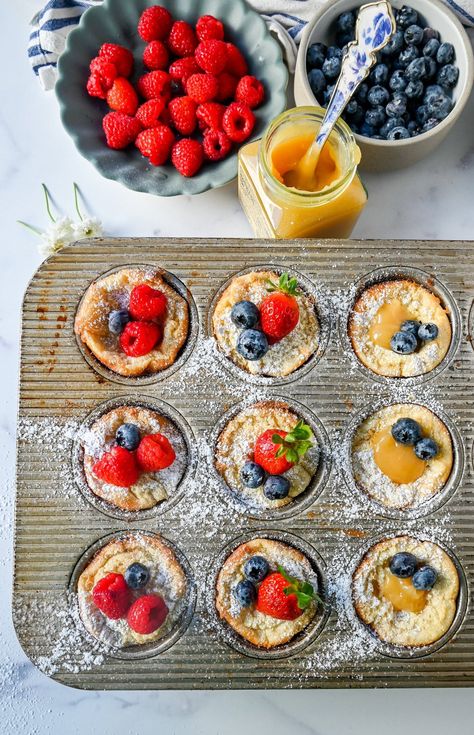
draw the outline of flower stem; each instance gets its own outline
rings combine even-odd
[[[78,197],[79,193],[79,189],[77,183],[73,182],[74,197],[75,207],[77,213],[81,221],[83,220],[83,217],[80,210],[79,205]]]
[[[37,235],[41,237],[42,236],[42,232],[40,229],[33,226],[23,221],[17,219],[17,223],[21,225],[31,231]]]
[[[44,193],[46,208],[48,215],[53,223],[56,221],[51,212],[50,203],[49,193],[47,188],[45,184],[43,182],[42,185]]]

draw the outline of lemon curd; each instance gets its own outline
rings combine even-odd
[[[413,316],[411,314],[401,301],[394,299],[394,300],[384,303],[378,310],[369,328],[369,337],[373,343],[385,349],[391,349],[390,342],[394,334],[400,330],[401,324],[405,321],[412,320]]]
[[[390,602],[396,611],[403,612],[420,613],[425,607],[427,600],[427,592],[423,590],[418,590],[413,586],[412,579],[401,578],[389,573],[384,578],[377,596],[381,596]]]
[[[408,484],[414,482],[422,476],[426,467],[426,462],[416,457],[413,446],[400,444],[394,439],[391,433],[391,427],[389,426],[374,434],[372,438],[373,454],[375,462],[382,473],[388,477],[393,482],[397,484]]]
[[[308,149],[320,127],[325,111],[316,107],[299,107],[285,112],[270,124],[261,140],[247,144],[239,151],[239,198],[256,236],[283,239],[320,237],[337,238],[349,237],[367,201],[367,193],[357,174],[357,166],[360,160],[360,152],[351,131],[342,120],[338,121],[328,141],[321,152],[311,186],[302,191],[293,184],[298,183],[295,168]]]

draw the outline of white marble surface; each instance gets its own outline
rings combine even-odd
[[[208,693],[84,693],[55,684],[34,669],[18,647],[10,617],[16,402],[20,313],[23,290],[40,261],[34,237],[16,224],[18,217],[42,227],[46,221],[39,182],[47,181],[61,210],[72,211],[72,180],[76,180],[85,192],[91,212],[102,218],[108,235],[225,236],[250,236],[250,229],[240,209],[234,185],[194,198],[160,199],[130,192],[99,177],[91,166],[78,155],[59,123],[54,95],[44,95],[30,71],[25,52],[28,20],[40,3],[31,0],[0,3],[3,60],[1,80],[0,139],[0,219],[3,234],[0,255],[0,372],[2,383],[0,423],[2,494],[0,505],[0,733],[44,734],[49,733],[155,733],[223,735],[248,732],[308,735],[351,734],[358,735],[393,734],[405,731],[443,735],[453,724],[459,735],[472,733],[472,692],[468,690],[349,691]],[[354,234],[361,237],[474,239],[474,101],[473,97],[457,129],[431,159],[407,171],[385,176],[365,176],[371,200]]]

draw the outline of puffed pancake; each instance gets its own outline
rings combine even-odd
[[[256,606],[268,606],[268,599],[262,602],[262,589],[268,579],[276,573],[278,567],[283,568],[286,574],[300,585],[306,583],[312,586],[314,593],[318,591],[318,577],[308,559],[299,551],[293,547],[281,542],[263,538],[256,538],[237,547],[225,561],[218,575],[216,586],[216,607],[220,617],[224,620],[243,638],[258,647],[270,649],[288,642],[307,627],[316,614],[318,605],[316,593],[304,609],[296,611],[297,616],[292,619],[280,619],[260,610]],[[257,598],[249,606],[244,606],[236,595],[237,584],[244,582],[248,583],[248,577],[244,570],[248,561],[257,557],[263,558],[267,565],[264,578],[255,583]],[[288,598],[280,591],[283,599],[274,601],[276,605],[284,606]],[[285,611],[278,613],[284,615]]]
[[[89,286],[79,306],[75,320],[74,329],[76,334],[102,364],[122,376],[138,376],[160,372],[174,363],[188,336],[189,324],[189,311],[187,302],[165,279],[159,270],[145,267],[122,268],[97,280]],[[167,299],[165,317],[160,323],[161,338],[145,355],[131,356],[125,353],[120,344],[120,335],[111,332],[109,328],[109,314],[117,310],[128,310],[130,301],[130,295],[133,289],[145,285],[161,292]]]
[[[158,640],[169,634],[176,624],[183,611],[187,589],[186,575],[173,551],[159,537],[141,532],[133,532],[120,539],[112,540],[99,550],[80,575],[77,586],[79,613],[84,626],[93,636],[108,645],[119,648],[150,643]],[[156,630],[148,634],[141,634],[132,629],[128,623],[126,614],[117,619],[112,619],[98,608],[94,601],[93,591],[98,582],[112,573],[129,579],[127,570],[133,565],[138,563],[148,570],[149,577],[145,585],[137,589],[130,588],[122,581],[129,596],[128,602],[129,610],[136,601],[145,595],[156,595],[160,597],[168,610],[165,620]]]
[[[365,555],[353,575],[352,592],[354,607],[359,618],[384,642],[403,647],[415,647],[426,646],[439,640],[449,629],[455,616],[459,591],[459,578],[457,570],[449,555],[435,543],[406,536],[401,536],[381,541],[373,546]],[[430,589],[415,589],[411,578],[401,578],[392,573],[390,566],[392,558],[398,553],[407,553],[415,557],[418,569],[428,566],[434,570],[436,581]]]
[[[354,351],[361,363],[376,374],[388,377],[412,377],[428,373],[441,363],[448,351],[451,342],[452,332],[450,321],[445,308],[437,296],[419,283],[406,279],[386,281],[374,284],[363,291],[356,301],[349,319],[348,332]],[[409,354],[400,354],[391,349],[390,340],[393,335],[400,330],[402,322],[412,319],[423,324],[436,325],[438,332],[435,339],[419,343],[417,349]]]

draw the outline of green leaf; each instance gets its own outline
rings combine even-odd
[[[285,447],[282,446],[281,445],[275,454],[275,457],[278,458],[286,455],[286,451]]]
[[[284,444],[284,440],[285,441],[280,435],[275,433],[275,434],[272,435],[272,442],[275,444]]]

